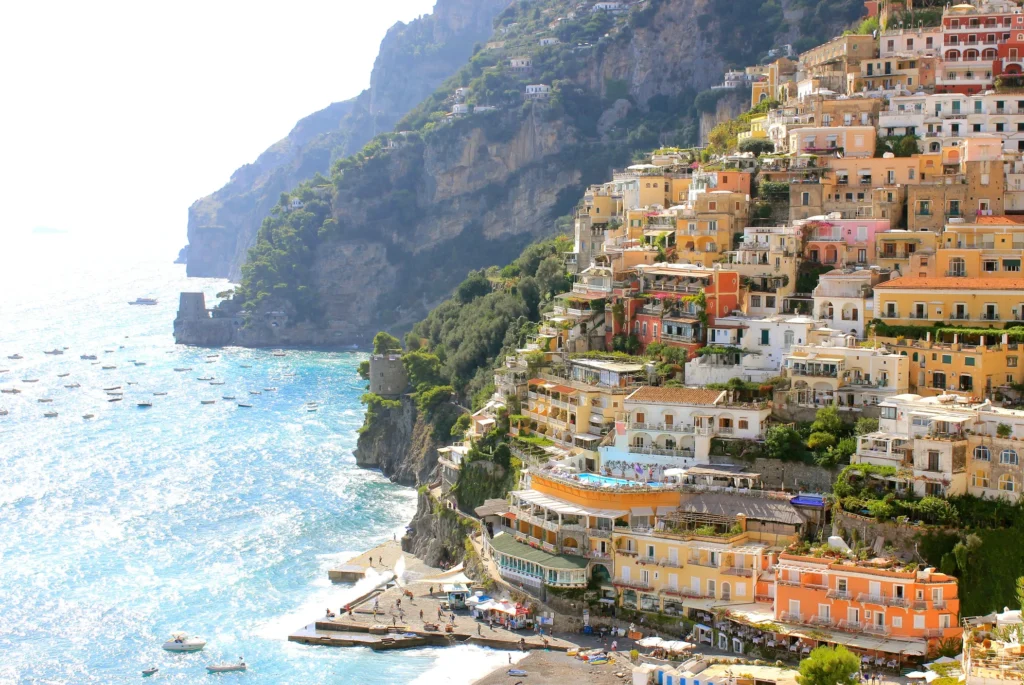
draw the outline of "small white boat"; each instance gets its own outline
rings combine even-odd
[[[216,400],[201,400],[201,404],[206,405],[210,405],[215,404]]]
[[[16,388],[6,388],[1,390],[0,389],[0,393],[9,394],[20,394],[21,392],[22,391]]]
[[[171,639],[163,644],[163,649],[168,651],[183,652],[194,652],[201,651],[207,644],[205,640],[199,637],[189,637],[185,632],[177,632],[171,634]]]
[[[208,672],[210,673],[233,672],[246,671],[247,667],[242,657],[239,657],[239,661],[234,664],[212,664],[206,667]]]
[[[153,395],[156,396],[165,396],[169,393],[165,392],[154,392]]]
[[[55,349],[48,351],[44,351],[44,354],[49,355],[60,355],[64,354],[64,351],[60,349],[56,348]]]
[[[94,418],[94,414],[89,413],[82,415],[82,418],[87,420],[90,419]]]
[[[9,412],[8,411],[7,409],[0,409],[0,416],[7,416]]]
[[[244,408],[252,408],[253,405],[245,403],[238,403],[237,407]]]
[[[142,677],[148,677],[153,675],[158,672],[159,669],[156,667],[152,667],[142,671]]]
[[[210,381],[214,380],[214,377],[198,377],[197,380],[202,381]]]
[[[178,367],[174,368],[175,373],[176,372],[185,372],[190,371],[193,369],[190,367]]]
[[[17,354],[11,355],[10,354],[7,358],[11,360],[19,360],[24,359],[22,355],[15,353]]]
[[[116,369],[116,365],[105,365],[100,368],[103,370],[111,370]]]
[[[278,357],[282,357],[286,356],[286,352],[279,350],[272,352],[273,356]]]
[[[313,405],[307,405],[305,409],[306,409],[307,412],[314,412],[318,411],[319,406]]]
[[[137,403],[137,407],[140,408],[150,408],[153,406],[152,402],[145,401],[141,401]]]
[[[275,387],[266,387],[268,388],[263,388],[263,391],[266,392],[273,392],[277,390],[277,388]]]
[[[223,400],[232,401],[236,399],[235,396],[223,396],[222,398]]]
[[[36,402],[43,403],[52,403],[53,400],[50,398],[40,398],[36,400],[38,401]]]
[[[85,355],[81,355],[80,358],[82,360],[96,360],[98,356],[91,354],[87,354]]]
[[[211,381],[210,384],[212,386],[216,386],[225,385],[225,381]]]
[[[158,300],[153,298],[138,298],[132,302],[128,302],[129,305],[141,305],[152,306],[158,304]]]
[[[105,349],[104,352],[107,353],[112,353],[115,351],[111,349]]]
[[[261,395],[261,392],[259,391],[254,391],[250,390],[249,393],[252,395]]]
[[[112,397],[108,399],[108,402],[119,402],[123,400],[123,398],[121,397]]]
[[[64,388],[71,389],[80,388],[81,387],[79,383],[74,383],[63,386],[66,387]]]
[[[61,378],[66,377],[67,377],[71,374],[68,372],[63,373],[57,374],[57,377]]]
[[[51,411],[44,413],[44,417],[49,418],[53,418],[58,416],[58,413],[54,411]]]
[[[103,388],[104,391],[111,391],[120,390],[122,386],[113,386],[111,387]]]
[[[211,355],[206,355],[206,358],[210,359],[214,359],[219,357],[221,355],[217,354],[209,354]]]
[[[251,365],[245,364],[241,364],[240,367],[243,368],[251,368]]]
[[[123,392],[119,391],[108,391],[105,393],[109,396],[123,396]]]
[[[145,366],[146,364],[146,362],[140,361],[136,361],[134,362],[133,362],[135,366],[139,367],[140,366]]]
[[[0,369],[0,373],[7,373],[11,370],[7,369]]]
[[[138,384],[137,382],[129,381],[127,383],[128,386],[136,385]]]
[[[23,382],[28,383],[34,383],[38,382],[39,379],[22,379]]]

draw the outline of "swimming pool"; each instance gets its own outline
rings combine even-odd
[[[645,485],[653,487],[660,487],[663,483],[655,482],[649,482],[647,483],[622,479],[590,473],[578,474],[578,479],[582,482],[602,487],[621,486],[641,486]]]

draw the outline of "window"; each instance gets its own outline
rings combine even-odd
[[[952,357],[953,356],[944,354],[943,356],[942,354],[942,363],[947,365],[952,364]]]
[[[987,473],[979,470],[972,473],[972,487],[987,489],[990,487],[989,477]]]
[[[757,295],[752,295],[750,298],[750,306],[753,308],[761,308],[761,296]]]
[[[893,617],[892,620],[892,626],[895,628],[901,628],[902,626],[902,618],[900,617]]]
[[[717,202],[713,201],[709,201],[708,204],[708,211],[717,211]]]
[[[761,331],[761,336],[760,345],[770,345],[770,331],[766,329]]]
[[[921,630],[925,629],[925,615],[914,615],[914,629]]]
[[[647,552],[646,556],[649,558],[654,558],[655,556],[655,546],[651,544],[647,545]]]
[[[980,445],[974,448],[974,459],[980,461],[991,461],[991,454],[988,446],[984,445]]]
[[[1018,456],[1015,450],[1008,448],[1002,451],[1000,455],[1000,464],[1018,465]]]
[[[966,366],[975,366],[975,358],[971,357],[966,357],[964,361]]]
[[[1007,367],[1012,368],[1016,368],[1018,365],[1018,356],[1007,356],[1006,361]]]
[[[847,592],[847,578],[838,578],[836,581],[836,590],[839,592]]]
[[[784,345],[787,349],[793,345],[795,335],[792,330],[786,330],[784,333]]]
[[[801,194],[801,205],[804,206],[808,206],[809,204],[809,192],[804,192],[802,193]]]
[[[880,409],[880,418],[884,419],[893,420],[897,419],[897,411],[895,407],[882,406]]]
[[[774,308],[776,305],[776,300],[775,296],[765,296],[765,306],[768,308]]]
[[[949,629],[951,621],[949,614],[941,614],[939,617],[939,625],[940,629]]]
[[[1016,492],[1016,487],[1015,478],[1010,474],[1004,474],[999,478],[998,488],[1000,491],[1009,492]]]
[[[750,428],[749,427],[749,421],[746,419],[740,419],[738,422],[738,428],[742,430]]]

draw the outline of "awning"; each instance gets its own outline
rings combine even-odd
[[[630,511],[633,516],[650,516],[654,515],[654,510],[650,507],[633,507]]]

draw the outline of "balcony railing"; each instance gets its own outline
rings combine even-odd
[[[691,557],[688,558],[686,563],[689,565],[701,566],[711,568],[719,568],[719,563],[713,563],[707,560],[702,560],[699,558]]]
[[[834,590],[829,590],[826,595],[826,598],[833,599],[844,600],[849,601],[851,597],[850,593],[846,591]]]
[[[932,600],[932,607],[937,610],[943,610],[947,608],[947,602],[944,600]]]
[[[889,635],[889,630],[887,626],[878,625],[874,624],[862,624],[861,630],[867,633],[881,635]]]
[[[586,528],[586,534],[590,537],[609,539],[611,538],[612,531],[610,530],[595,528]]]
[[[723,568],[721,572],[724,575],[729,575],[743,577],[753,577],[753,569],[734,567]]]
[[[799,613],[793,613],[785,611],[780,613],[780,620],[793,623],[802,623],[802,618]]]
[[[660,456],[683,457],[691,457],[695,454],[692,449],[680,449],[655,447],[637,446],[631,445],[628,449],[629,453],[634,454],[655,455]]]
[[[924,634],[924,638],[942,638],[944,633],[944,629],[938,628],[940,629],[925,629]]]
[[[856,602],[878,604],[885,604],[885,595],[879,594],[863,593],[859,593],[856,598]]]

